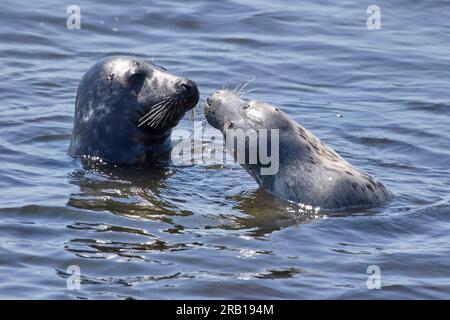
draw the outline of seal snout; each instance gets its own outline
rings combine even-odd
[[[179,85],[185,90],[186,90],[186,92],[190,94],[194,94],[198,92],[198,89],[196,84],[194,81],[186,79],[187,80],[184,80],[180,81]]]
[[[218,109],[221,103],[221,101],[215,97],[214,98],[214,94],[207,98],[207,105],[208,109],[214,112],[215,111]]]
[[[217,129],[223,130],[224,124],[229,122],[233,120],[239,119],[238,110],[239,106],[243,103],[240,97],[236,92],[229,90],[218,90],[210,95],[206,100],[206,103],[204,109],[204,113],[208,123]]]
[[[217,111],[218,108],[222,105],[227,105],[229,101],[230,102],[237,98],[238,99],[240,100],[240,98],[234,91],[224,90],[220,90],[211,94],[207,99],[207,107],[208,107],[213,111]]]
[[[187,111],[193,108],[198,102],[200,94],[197,85],[194,81],[188,79],[184,79],[180,81],[179,80],[178,85],[179,89],[183,97],[187,102],[185,106],[185,111]]]
[[[216,128],[219,128],[222,121],[219,119],[221,118],[219,114],[218,113],[219,107],[221,106],[222,102],[220,99],[218,92],[215,92],[209,96],[206,100],[206,103],[204,107],[204,113],[207,120],[209,124]]]

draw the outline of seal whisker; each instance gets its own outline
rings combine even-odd
[[[249,90],[248,90],[240,95],[241,97],[247,95],[247,94],[256,90],[259,90],[259,88],[254,88]]]
[[[252,78],[245,83],[237,92],[238,95],[240,95],[243,89],[245,89],[251,82],[255,81],[258,77],[256,76]]]
[[[160,110],[148,124],[153,126],[154,125],[158,126],[160,122],[165,116],[166,113],[170,110],[173,103],[173,96],[164,106],[164,108]]]
[[[168,114],[165,114],[164,119],[164,123],[163,121],[162,126],[164,126],[168,119],[171,118],[175,108],[176,108],[176,102],[174,106],[173,105],[170,109],[166,109],[169,111],[165,112]]]
[[[168,114],[171,112],[172,108],[169,108],[165,109],[164,113],[159,116],[158,119],[155,124],[156,127],[160,126],[163,127],[167,121],[168,117]]]
[[[146,119],[138,125],[138,127],[142,125],[152,121],[153,120],[157,117],[158,117],[159,113],[163,112],[165,108],[162,106],[156,110]]]
[[[155,107],[159,106],[165,103],[166,101],[167,103],[167,97],[165,98],[159,102],[153,105],[150,111],[143,116],[138,120],[139,122],[143,120],[145,118],[155,110]]]
[[[154,105],[150,111],[139,120],[140,124],[139,122],[138,128],[139,127],[148,122],[148,125],[151,125],[152,121],[153,120],[163,113],[164,109],[168,107],[172,101],[171,101],[174,97],[175,96],[172,95],[168,96],[158,103]],[[154,106],[157,106],[156,109]]]
[[[234,91],[236,94],[240,89],[240,87],[245,85],[246,83],[247,82],[243,80],[241,81],[240,81],[232,91]]]
[[[173,110],[173,111],[170,116],[172,117],[176,110],[177,114],[180,110],[182,106],[182,105],[177,102]],[[184,104],[186,101],[184,98],[183,100]]]
[[[180,102],[179,100],[175,102],[174,106],[171,111],[169,115],[169,118],[172,119],[172,117],[176,111],[178,113],[180,108],[181,108],[182,105],[178,102]],[[183,98],[182,98],[184,103],[187,101]]]
[[[165,108],[162,109],[150,119],[147,125],[150,126],[158,125],[160,121],[164,116],[164,114],[170,109],[165,107]]]
[[[145,120],[143,119],[148,120],[146,119],[145,118],[153,116],[155,113],[156,112],[161,109],[164,108],[164,104],[160,104],[159,106],[153,107],[152,108],[147,114],[140,119],[139,120],[139,121],[143,121]]]
[[[153,108],[144,118],[146,117],[146,119],[140,122],[138,126],[139,127],[152,119],[162,110],[165,108],[165,104],[163,104],[157,107],[158,108]]]
[[[178,114],[182,114],[184,113],[182,109],[183,104],[177,103],[180,101],[178,101],[174,108],[172,113],[171,116],[172,117],[175,113],[176,112]],[[182,101],[185,103],[185,100]]]

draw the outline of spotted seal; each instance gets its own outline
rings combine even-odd
[[[278,134],[278,171],[273,174],[261,174],[261,169],[265,166],[258,160],[254,165],[247,162],[241,164],[259,184],[263,188],[279,197],[302,204],[327,209],[357,208],[377,206],[388,200],[391,194],[385,186],[378,180],[351,165],[328,146],[278,108],[266,103],[255,101],[247,101],[233,91],[227,90],[220,90],[210,95],[204,109],[205,115],[210,125],[221,131],[227,140],[227,130],[253,130],[258,131],[262,129],[277,130]],[[238,150],[231,148],[235,155]],[[262,139],[258,135],[258,143]],[[246,144],[246,153],[249,146]]]
[[[85,73],[79,84],[76,98],[73,131],[69,150],[69,154],[80,157],[100,158],[105,161],[116,164],[127,164],[165,162],[169,160],[171,148],[171,129],[176,126],[185,113],[197,104],[199,97],[199,92],[195,83],[188,79],[171,74],[164,68],[136,57],[126,56],[110,56],[96,63]]]

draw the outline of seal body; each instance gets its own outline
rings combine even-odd
[[[325,144],[279,109],[269,104],[255,101],[246,101],[233,91],[221,90],[212,94],[208,99],[204,111],[209,124],[223,132],[226,140],[226,131],[240,129],[247,130],[276,129],[278,133],[279,166],[276,174],[261,174],[262,165],[259,161],[255,164],[240,163],[258,183],[262,187],[277,196],[294,202],[330,210],[357,207],[370,207],[379,205],[389,199],[390,193],[386,187],[379,181],[351,165]]]
[[[171,129],[176,126],[185,113],[197,104],[199,97],[199,93],[196,84],[192,81],[169,73],[163,68],[139,58],[127,56],[113,56],[104,59],[93,65],[84,75],[79,83],[75,105],[73,132],[68,154],[80,157],[98,158],[114,164],[129,164],[155,162],[164,162],[170,160],[171,142]]]

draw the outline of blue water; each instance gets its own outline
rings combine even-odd
[[[66,28],[67,4],[49,0],[32,3],[20,0],[0,2],[0,164],[0,298],[65,299],[109,299],[240,298],[337,299],[450,298],[450,73],[450,4],[446,1],[376,1],[381,9],[381,30],[367,30],[367,2],[354,1],[237,1],[138,1],[132,5],[127,1],[77,2],[81,9],[81,30],[70,30]],[[206,96],[223,85],[234,86],[258,76],[248,89],[256,89],[247,96],[275,104],[354,164],[383,181],[394,194],[393,200],[384,206],[360,212],[343,212],[332,215],[310,215],[261,191],[247,173],[237,165],[214,166],[205,164],[171,166],[162,171],[106,166],[86,168],[66,154],[71,135],[76,88],[83,73],[97,60],[112,54],[131,54],[145,57],[197,82],[202,96],[194,118],[204,120],[202,109]],[[380,269],[381,289],[367,288],[367,268],[374,265]],[[81,289],[67,286],[72,264],[81,270]],[[186,115],[179,127],[192,130],[191,115]]]

